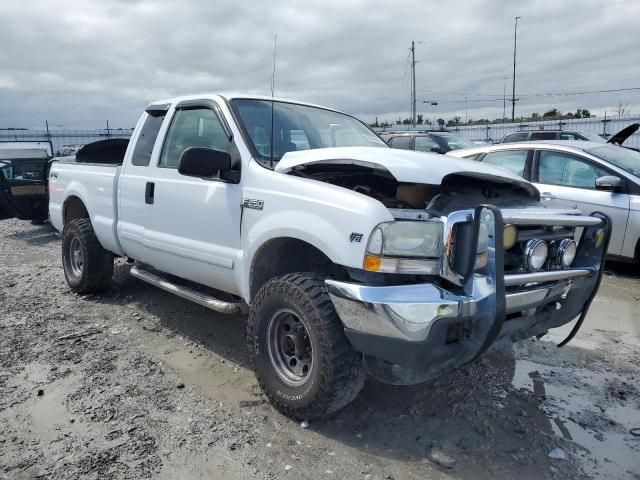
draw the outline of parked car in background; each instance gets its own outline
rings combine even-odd
[[[59,148],[57,152],[56,153],[56,157],[63,157],[72,156],[76,154],[84,145],[82,144],[76,144],[74,145],[65,145]]]
[[[504,136],[499,143],[504,143],[528,141],[539,140],[571,140],[590,141],[600,143],[606,143],[606,139],[594,133],[557,130],[533,130],[531,131],[525,131],[510,133]]]
[[[35,223],[42,222],[48,218],[48,176],[52,162],[60,161],[98,164],[119,163],[124,156],[129,140],[121,138],[111,138],[87,144],[73,154],[61,157],[51,157],[52,147],[49,142],[0,142],[0,219],[17,218],[23,220],[31,220]]]
[[[539,189],[543,203],[550,207],[578,209],[585,215],[598,211],[607,214],[613,221],[613,230],[608,250],[609,256],[628,261],[640,262],[640,152],[610,144],[582,141],[554,141],[550,142],[525,142],[495,145],[451,152],[447,155],[462,158],[467,158],[508,169],[530,181]]]
[[[474,143],[456,134],[445,131],[437,131],[409,132],[403,131],[401,132],[385,132],[380,134],[380,137],[388,143],[393,148],[419,151],[443,154],[453,150],[474,147]]]
[[[609,143],[621,146],[630,136],[637,132],[640,127],[640,123],[636,123],[628,126],[612,136],[608,140],[604,137],[594,133],[588,132],[581,132],[561,130],[537,130],[516,132],[505,135],[499,143],[505,143],[542,140],[547,141],[551,140],[588,141],[598,143]]]
[[[52,154],[52,145],[48,142],[16,141],[12,142],[0,142],[0,219],[15,218],[39,222],[47,219],[48,213],[47,178],[49,164]]]

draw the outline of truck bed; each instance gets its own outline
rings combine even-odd
[[[61,232],[64,224],[64,215],[73,215],[74,202],[75,198],[79,199],[89,213],[93,227],[103,247],[115,253],[123,253],[117,239],[116,229],[117,219],[117,182],[122,166],[115,164],[98,164],[53,162],[49,176],[49,188],[50,196],[49,207],[50,219],[52,226]]]

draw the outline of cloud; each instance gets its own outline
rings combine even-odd
[[[48,119],[50,124],[71,127],[102,127],[107,119],[112,126],[132,127],[143,108],[152,100],[188,93],[229,91],[268,94],[272,69],[273,35],[278,34],[276,94],[342,109],[367,120],[406,117],[409,106],[408,49],[411,40],[419,41],[416,53],[419,109],[429,118],[465,115],[464,94],[439,92],[467,93],[468,116],[472,118],[502,116],[503,77],[511,75],[513,56],[513,18],[519,14],[517,89],[517,112],[528,113],[555,107],[569,112],[583,106],[597,112],[613,108],[619,101],[640,107],[640,92],[568,97],[526,97],[535,93],[581,91],[639,86],[640,66],[636,61],[639,36],[640,1],[629,0],[603,7],[602,1],[558,2],[545,0],[527,3],[453,0],[439,3],[409,0],[403,2],[331,0],[321,2],[195,1],[130,1],[86,0],[82,2],[25,0],[0,4],[0,127],[16,126],[39,127]],[[420,103],[428,98],[439,101],[436,107]]]

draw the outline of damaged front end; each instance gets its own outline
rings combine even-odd
[[[599,285],[611,224],[606,216],[599,214],[584,217],[575,211],[554,211],[537,208],[502,209],[486,203],[474,209],[456,210],[429,220],[442,222],[444,243],[441,257],[429,280],[421,283],[374,286],[364,283],[326,280],[330,296],[344,325],[346,334],[354,347],[364,354],[369,371],[383,381],[399,384],[419,383],[474,360],[487,351],[526,338],[542,335],[549,329],[565,324],[579,315],[583,318]],[[542,265],[531,265],[525,252],[534,240],[546,244],[548,252]],[[570,265],[558,253],[560,245],[568,245],[574,237],[578,238]]]

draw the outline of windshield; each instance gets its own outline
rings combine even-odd
[[[450,150],[454,150],[467,148],[471,148],[476,146],[474,143],[460,136],[453,134],[448,133],[446,134],[438,134],[438,137],[447,144]]]
[[[622,147],[613,145],[605,145],[587,150],[587,152],[600,158],[636,176],[640,177],[640,152],[639,152]]]
[[[236,99],[231,102],[236,114],[262,162],[269,162],[270,158],[278,162],[286,152],[323,148],[361,146],[374,147],[389,147],[376,134],[355,118],[336,112],[320,108],[289,103],[250,99]],[[273,146],[271,145],[272,105],[273,103],[273,123],[274,127]]]
[[[606,140],[601,137],[601,136],[594,133],[588,132],[581,132],[579,133],[589,141],[591,141],[599,143],[606,143]]]

